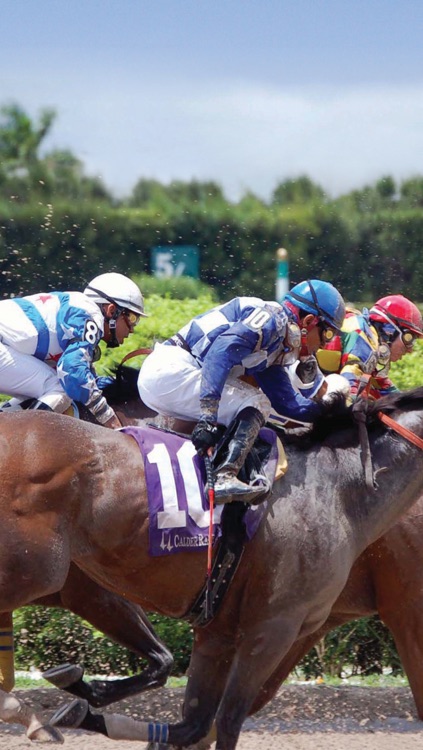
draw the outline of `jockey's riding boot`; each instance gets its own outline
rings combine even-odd
[[[18,411],[22,409],[22,400],[14,397],[0,404],[0,412],[7,412]]]
[[[35,398],[31,399],[28,399],[21,404],[21,408],[28,410],[36,410],[53,411],[53,409],[47,404]]]
[[[245,461],[264,422],[264,418],[260,411],[252,407],[246,407],[237,415],[237,423],[228,445],[228,452],[223,464],[218,467],[214,488],[215,498],[217,504],[239,500],[250,503],[254,503],[254,499],[263,493],[263,488],[252,486],[241,481],[237,476]]]

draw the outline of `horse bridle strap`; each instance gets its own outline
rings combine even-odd
[[[134,357],[142,355],[147,355],[151,354],[153,350],[150,348],[141,348],[130,352],[124,356],[121,362],[121,366],[122,365],[128,360]]]
[[[378,417],[382,422],[386,426],[392,429],[416,446],[422,450],[423,450],[423,439],[418,436],[408,429],[404,427],[387,415],[380,411],[376,413]]]

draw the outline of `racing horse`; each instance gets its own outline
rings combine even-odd
[[[326,621],[357,557],[421,496],[423,488],[423,452],[408,441],[396,437],[376,420],[371,429],[370,442],[379,491],[369,491],[363,476],[356,431],[349,425],[326,437],[286,446],[290,469],[283,479],[275,483],[260,529],[249,543],[222,607],[208,626],[196,629],[182,721],[171,726],[150,722],[138,722],[117,714],[94,715],[82,700],[69,708],[82,727],[116,738],[163,741],[179,746],[190,745],[205,736],[214,720],[217,728],[216,750],[234,750],[244,720],[260,693],[294,643],[319,629]],[[151,558],[148,553],[148,516],[144,468],[135,441],[129,436],[49,413],[5,414],[0,427],[0,510],[3,521],[0,531],[0,611],[8,611],[63,588],[71,561],[101,585],[149,609],[178,618],[188,610],[202,584],[205,552],[183,552],[173,557]],[[391,411],[397,421],[421,437],[423,433],[423,387],[414,391],[385,398],[376,405],[380,413]],[[0,691],[0,719],[25,722],[23,703]],[[32,717],[29,735],[36,738],[43,726]],[[66,721],[66,708],[60,721]]]
[[[347,584],[335,603],[327,620],[319,630],[297,641],[281,661],[272,676],[262,688],[250,712],[255,713],[273,698],[281,684],[309,650],[331,630],[349,621],[371,615],[377,614],[389,629],[393,637],[414,698],[418,717],[423,720],[423,548],[422,540],[423,526],[423,496],[382,536],[363,552],[353,566]]]
[[[58,686],[89,700],[90,704],[98,707],[164,684],[174,663],[172,655],[155,632],[140,606],[123,598],[119,594],[107,590],[91,579],[72,562],[67,577],[61,590],[35,600],[32,604],[66,609],[86,620],[117,643],[127,648],[137,655],[147,660],[147,667],[139,674],[120,679],[83,681],[83,669],[77,665],[66,665],[48,670],[45,676]],[[137,383],[138,370],[123,364],[128,355],[116,369],[115,378],[104,390],[107,399],[115,409],[122,424],[144,424],[146,418],[153,422],[157,415],[143,403],[138,394]],[[13,612],[2,612],[0,618],[0,688],[9,692],[14,687],[13,640]],[[83,421],[95,422],[90,413],[82,404],[77,404],[75,411]],[[146,354],[149,350],[138,350],[128,356]]]
[[[423,530],[423,497],[401,517],[389,531],[365,550],[353,566],[345,588],[335,603],[328,619],[321,629],[295,643],[262,689],[251,710],[256,712],[273,697],[280,685],[311,648],[329,631],[353,619],[378,613],[392,633],[414,697],[418,716],[423,720],[423,670],[419,667],[423,660],[423,546],[421,542]],[[154,675],[150,682],[143,673],[126,680],[93,681],[87,685],[81,683],[79,668],[66,672],[66,681],[58,682],[74,694],[88,699],[92,706],[98,707],[156,685],[171,668],[170,654],[165,650],[158,650],[153,636],[151,643],[144,627],[142,610],[136,605],[126,601],[99,586],[72,564],[64,589],[41,603],[53,606],[64,606],[88,620],[99,630],[107,629],[107,635],[140,655],[152,654]],[[125,366],[124,361],[118,368],[115,382],[106,389],[107,398],[118,410],[123,423],[137,420],[155,416],[139,399],[137,385],[138,369]],[[80,597],[84,589],[88,596]],[[103,617],[107,608],[108,618]]]

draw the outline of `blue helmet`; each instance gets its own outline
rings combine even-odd
[[[296,285],[286,294],[284,299],[289,301],[298,308],[319,317],[332,327],[337,329],[341,329],[345,315],[345,304],[341,295],[338,291],[331,283],[320,280],[314,279],[312,280],[304,281]]]

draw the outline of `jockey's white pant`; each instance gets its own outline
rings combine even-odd
[[[56,412],[63,412],[71,405],[71,399],[65,392],[58,378],[55,370],[44,362],[33,356],[22,353],[0,342],[0,393],[16,397],[10,400],[10,408],[18,408],[20,402],[32,398],[40,400]]]
[[[202,370],[195,358],[181,347],[161,344],[156,344],[154,350],[146,359],[141,368],[138,379],[138,387],[141,398],[147,406],[161,414],[175,418],[197,420],[201,417],[200,400],[200,393]],[[227,426],[241,410],[247,407],[253,407],[261,412],[266,421],[270,413],[271,405],[269,400],[262,390],[240,380],[233,375],[229,375],[222,392],[218,412],[218,422]]]

